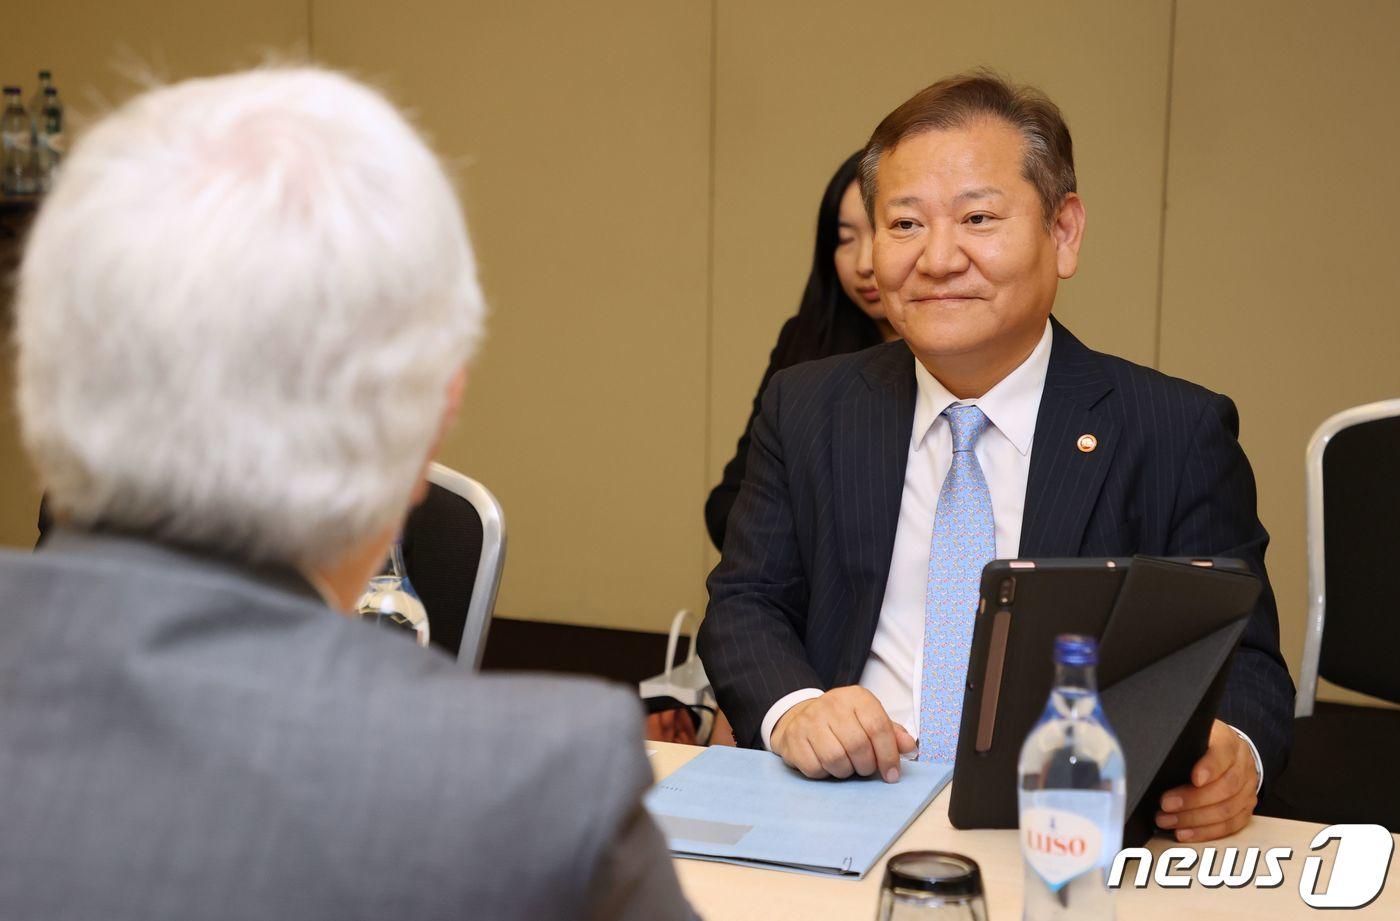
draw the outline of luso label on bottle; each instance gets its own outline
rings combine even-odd
[[[1081,790],[1042,790],[1028,795],[1030,802],[1021,810],[1020,825],[1021,848],[1027,864],[1042,878],[1052,891],[1056,891],[1072,880],[1097,867],[1103,867],[1118,849],[1117,842],[1122,835],[1111,831],[1112,794],[1103,791]]]

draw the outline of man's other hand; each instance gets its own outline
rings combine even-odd
[[[869,690],[858,686],[834,688],[817,698],[797,703],[777,721],[770,738],[772,750],[788,764],[810,778],[868,776],[878,773],[886,782],[897,782],[900,774],[900,754],[915,751],[916,741],[904,728],[891,720],[878,700]]]
[[[1206,841],[1234,834],[1247,825],[1257,802],[1258,777],[1254,758],[1248,743],[1226,724],[1217,719],[1213,724],[1206,752],[1192,769],[1190,784],[1168,790],[1163,796],[1156,820],[1158,826],[1175,834],[1177,841]]]

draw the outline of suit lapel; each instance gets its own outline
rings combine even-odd
[[[840,554],[855,603],[852,641],[846,644],[836,682],[855,683],[868,656],[886,586],[897,527],[913,421],[916,387],[911,354],[902,343],[879,347],[846,398],[834,405],[832,455],[834,517]]]
[[[1118,445],[1119,424],[1093,407],[1113,388],[1093,353],[1053,318],[1052,350],[1034,436],[1024,509],[1019,554],[1022,558],[1078,556],[1085,529]],[[1081,438],[1087,435],[1093,438],[1081,447]]]

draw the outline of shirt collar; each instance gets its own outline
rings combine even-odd
[[[921,449],[933,425],[949,406],[959,403],[979,406],[992,424],[1004,435],[1024,457],[1031,449],[1039,405],[1047,374],[1052,340],[1052,327],[1047,319],[1042,337],[1030,355],[1015,369],[981,397],[961,402],[915,358],[914,362],[917,387],[917,395],[912,434],[917,449]]]

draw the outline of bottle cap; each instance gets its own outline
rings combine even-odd
[[[1085,635],[1063,634],[1056,637],[1054,651],[1055,663],[1076,666],[1097,665],[1097,648],[1095,638]]]
[[[5,86],[3,90],[4,94],[9,95],[17,95],[21,92],[19,87],[15,86]]]
[[[39,78],[42,80],[46,80],[51,78],[51,71],[47,70],[40,70],[38,73]]]
[[[57,89],[51,86],[49,87],[45,87],[43,91],[43,96],[52,96],[57,94]]]
[[[970,858],[955,853],[935,851],[909,851],[891,856],[886,868],[884,888],[911,890],[949,897],[970,897],[983,895],[980,867]]]

